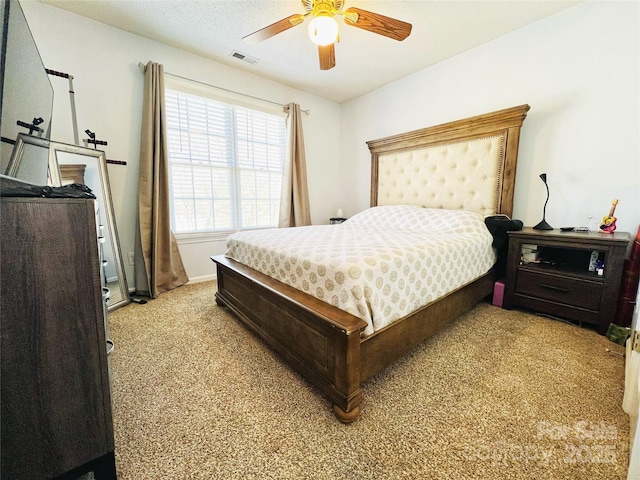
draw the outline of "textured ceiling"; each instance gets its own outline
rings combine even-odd
[[[340,18],[340,42],[335,46],[336,67],[327,71],[320,71],[316,46],[309,40],[306,28],[308,21],[255,45],[249,45],[241,39],[250,33],[291,15],[305,12],[300,0],[170,0],[155,1],[137,0],[42,0],[48,4],[157,41],[340,103],[370,91],[574,5],[582,0],[533,0],[487,1],[427,0],[345,1],[345,8],[357,7],[411,23],[413,27],[411,35],[401,42],[345,25]],[[254,65],[230,56],[235,51],[257,59]]]

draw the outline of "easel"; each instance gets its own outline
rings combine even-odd
[[[68,74],[56,71],[49,69],[45,69],[47,74],[64,78],[68,79],[69,83],[69,90],[71,109],[73,127],[74,141],[75,145],[79,145],[79,140],[77,122],[75,100],[74,96],[73,83],[73,79],[74,77]]]
[[[89,137],[88,139],[83,139],[84,145],[88,148],[90,144],[94,145],[94,149],[97,149],[97,145],[104,145],[104,146],[108,145],[108,141],[99,140],[95,138],[96,134],[87,128],[85,131]],[[111,160],[107,159],[107,163],[122,165],[126,165],[126,162],[122,161],[115,160]]]
[[[18,126],[29,129],[29,135],[33,135],[36,131],[39,138],[44,131],[39,125],[45,121],[41,117],[37,117],[33,119],[31,124],[19,120],[16,122]]]
[[[77,122],[75,99],[75,95],[73,85],[73,76],[69,74],[49,69],[45,69],[47,74],[68,79],[69,85],[69,93],[73,127],[74,143],[79,146],[80,146]],[[89,135],[90,139],[83,139],[86,148],[89,144],[93,144],[95,149],[99,145],[107,145],[107,141],[95,140],[95,133],[94,133],[87,129],[85,132]],[[111,160],[107,159],[106,162],[111,164],[126,165],[125,161]]]

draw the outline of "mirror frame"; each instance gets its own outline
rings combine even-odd
[[[107,309],[110,311],[131,303],[130,295],[124,269],[112,201],[107,168],[106,155],[104,151],[67,144],[24,134],[19,134],[6,174],[14,178],[20,163],[29,157],[24,157],[25,151],[25,145],[33,145],[48,149],[49,181],[51,186],[61,186],[61,179],[58,161],[58,152],[69,153],[84,157],[88,166],[93,158],[97,164],[100,183],[100,193],[105,204],[101,206],[99,200],[95,200],[106,213],[105,217],[108,239],[111,243],[116,272],[121,296],[120,300],[114,303],[107,302]]]
[[[50,155],[55,163],[59,186],[61,179],[59,171],[58,152],[62,152],[95,158],[99,172],[101,193],[105,203],[107,229],[111,243],[121,298],[118,302],[107,302],[108,311],[110,311],[128,304],[131,302],[127,283],[125,275],[119,240],[113,207],[107,167],[106,155],[104,151],[57,142],[53,141],[49,141],[50,147]]]
[[[17,137],[11,156],[6,168],[5,174],[10,177],[19,178],[18,173],[24,154],[25,145],[33,145],[48,149],[48,178],[51,186],[60,186],[61,182],[57,161],[53,151],[50,148],[51,141],[44,138],[32,136],[26,134],[20,133]]]

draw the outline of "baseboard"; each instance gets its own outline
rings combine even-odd
[[[217,280],[217,275],[215,274],[209,274],[211,275],[206,275],[197,277],[189,278],[188,282],[185,284],[187,285],[205,282],[209,281],[213,281]],[[135,295],[135,287],[130,287],[129,292],[131,296]]]
[[[191,277],[187,283],[187,285],[192,284],[199,283],[216,280],[217,279],[217,275],[215,273],[213,274],[196,277]]]

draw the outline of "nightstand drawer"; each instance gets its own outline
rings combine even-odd
[[[517,274],[517,279],[515,291],[518,293],[538,298],[575,306],[590,310],[597,311],[600,307],[601,298],[603,289],[603,283],[543,273],[530,272],[520,269]]]

